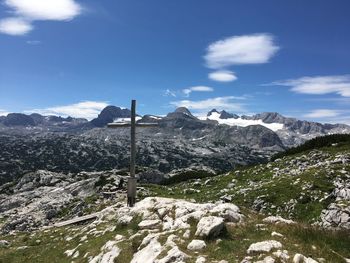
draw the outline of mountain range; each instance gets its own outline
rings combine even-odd
[[[169,172],[179,169],[185,169],[204,170],[216,173],[222,173],[233,169],[238,165],[243,165],[263,162],[276,153],[297,145],[313,137],[336,133],[350,133],[350,126],[342,124],[324,124],[285,117],[277,113],[263,113],[250,116],[241,116],[223,111],[212,110],[205,117],[196,117],[187,108],[181,107],[165,116],[150,115],[138,116],[138,122],[149,122],[158,123],[158,127],[137,129],[137,164],[146,177],[153,182],[160,182]],[[116,129],[106,128],[107,123],[130,118],[130,110],[114,106],[109,106],[102,110],[98,117],[90,121],[83,119],[69,117],[45,116],[36,113],[28,115],[19,113],[12,113],[0,118],[0,184],[22,176],[23,174],[41,169],[59,172],[102,171],[116,168],[121,169],[128,167],[129,159],[129,140],[130,132],[128,128]],[[138,174],[142,177],[143,173]]]

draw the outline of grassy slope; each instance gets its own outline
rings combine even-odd
[[[282,174],[273,178],[275,169],[284,169],[288,163],[296,158],[307,161],[312,151],[308,151],[285,157],[278,161],[244,168],[238,171],[234,171],[230,173],[212,178],[207,178],[192,180],[168,186],[148,185],[153,195],[185,199],[192,199],[198,202],[208,202],[218,200],[221,196],[228,195],[232,197],[232,203],[236,204],[243,207],[252,208],[255,200],[260,199],[264,201],[267,205],[266,209],[261,210],[266,214],[279,215],[290,218],[305,223],[312,223],[318,220],[322,209],[326,208],[333,200],[329,195],[334,188],[333,181],[336,176],[342,176],[340,171],[345,170],[350,174],[350,164],[335,164],[331,166],[334,173],[332,174],[322,168],[311,168],[307,169],[298,175]],[[350,153],[350,145],[345,145],[326,147],[321,149],[322,153],[328,154],[330,159],[337,155]],[[294,207],[288,203],[293,199],[297,201]],[[233,181],[234,185],[230,186]]]

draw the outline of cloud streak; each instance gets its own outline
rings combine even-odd
[[[253,34],[251,35],[234,36],[221,40],[217,41],[213,43],[208,46],[206,55],[204,57],[206,64],[209,68],[216,69],[220,69],[234,65],[253,64],[258,64],[267,63],[280,48],[274,43],[274,37],[269,34]]]
[[[195,87],[191,87],[189,88],[183,89],[183,93],[188,97],[192,92],[213,92],[214,90],[213,88],[206,86],[193,86]]]
[[[0,21],[0,33],[8,34],[15,36],[24,35],[28,33],[34,29],[33,22],[36,21],[43,21],[47,20],[56,21],[69,21],[73,19],[77,16],[82,13],[82,7],[74,0],[57,0],[53,1],[35,0],[5,0],[4,3],[11,11],[14,15],[13,17],[5,18]]]
[[[304,115],[303,116],[303,117],[310,118],[326,118],[339,116],[341,113],[340,111],[328,109],[316,109]]]
[[[324,76],[308,77],[304,77],[296,79],[292,79],[274,82],[268,85],[286,86],[291,88],[290,90],[297,93],[319,95],[333,93],[337,94],[343,97],[350,97],[350,75],[335,75],[331,76]]]
[[[70,116],[72,117],[81,118],[85,118],[89,120],[90,120],[96,117],[100,113],[102,109],[109,105],[107,102],[95,101],[83,101],[78,103],[67,105],[58,106],[45,108],[41,109],[35,109],[24,111],[28,114],[33,113],[38,113],[44,115],[52,115],[66,117]]]

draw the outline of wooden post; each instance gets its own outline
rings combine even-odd
[[[128,206],[133,207],[136,201],[136,185],[135,170],[136,150],[136,100],[132,100],[131,107],[131,137],[130,154],[131,152],[130,161],[130,177],[128,181],[127,194],[128,202]]]
[[[158,125],[159,124],[151,123],[140,123],[136,124],[136,100],[132,100],[131,107],[131,121],[130,123],[126,122],[118,123],[119,122],[113,123],[109,123],[107,126],[110,128],[125,128],[130,127],[131,142],[130,147],[130,177],[128,178],[127,195],[127,202],[128,206],[133,207],[136,202],[136,179],[135,174],[136,152],[136,127],[157,127]]]

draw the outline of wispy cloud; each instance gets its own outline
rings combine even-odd
[[[326,76],[306,77],[302,77],[302,78],[277,81],[268,85],[277,85],[291,87],[291,91],[298,93],[309,94],[314,94],[319,95],[324,94],[335,93],[340,95],[344,97],[350,97],[350,75],[335,75],[331,76]]]
[[[169,89],[166,89],[163,94],[164,96],[169,97],[176,97],[176,92]]]
[[[341,115],[341,112],[337,110],[327,109],[315,109],[304,115],[303,116],[303,117],[310,118],[324,118],[335,117]]]
[[[74,0],[57,0],[53,1],[35,0],[5,0],[4,3],[11,11],[13,13],[13,17],[7,18],[0,20],[0,32],[5,34],[14,35],[23,35],[29,32],[34,29],[33,21],[41,20],[68,21],[74,18],[82,12],[82,7]]]
[[[42,42],[38,40],[29,40],[25,42],[29,45],[40,45]]]
[[[193,86],[195,87],[191,87],[189,88],[183,89],[183,93],[188,97],[192,92],[213,92],[214,90],[213,88],[206,86]]]
[[[40,109],[34,109],[25,111],[25,113],[29,114],[30,113],[38,113],[44,115],[51,115],[67,117],[68,116],[80,118],[85,118],[90,120],[96,117],[100,113],[102,109],[109,105],[107,102],[102,101],[85,101],[77,103],[68,105],[57,106]]]
[[[234,72],[227,70],[218,70],[208,74],[209,79],[216,81],[223,82],[231,82],[237,80],[237,78]]]
[[[274,37],[270,34],[253,34],[251,35],[233,36],[210,44],[204,57],[207,67],[215,69],[219,69],[234,65],[251,64],[256,64],[267,63],[271,58],[280,48],[274,43]]]
[[[203,100],[195,101],[188,100],[174,101],[169,103],[172,105],[178,107],[185,107],[189,109],[195,110],[197,111],[210,110],[214,108],[221,110],[225,109],[228,110],[232,110],[240,112],[244,112],[245,111],[244,106],[242,103],[237,102],[238,100],[242,100],[246,99],[244,97],[226,96],[224,97],[219,97],[211,98]]]

